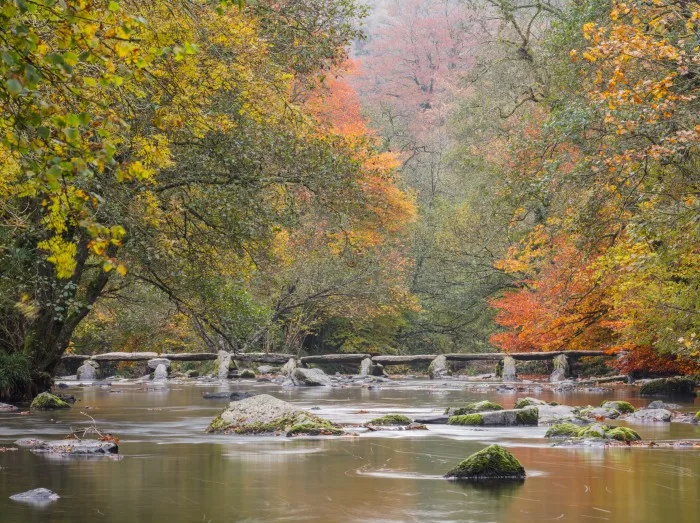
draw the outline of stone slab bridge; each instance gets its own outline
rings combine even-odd
[[[167,366],[172,361],[205,361],[218,360],[220,368],[219,376],[224,376],[231,363],[243,363],[284,364],[292,360],[292,365],[306,367],[310,364],[359,364],[362,373],[367,373],[369,369],[397,365],[428,364],[428,370],[431,377],[438,378],[448,373],[448,362],[495,361],[499,367],[504,381],[514,381],[516,377],[516,361],[534,361],[553,360],[555,369],[551,377],[551,381],[561,381],[569,376],[570,362],[579,358],[600,356],[614,357],[605,351],[582,351],[523,352],[517,353],[466,353],[407,355],[336,354],[324,355],[299,356],[279,353],[252,353],[236,354],[223,351],[216,353],[181,353],[177,354],[149,352],[115,352],[92,355],[65,354],[61,360],[68,365],[82,364],[89,360],[96,362],[144,362],[155,363],[167,360]]]

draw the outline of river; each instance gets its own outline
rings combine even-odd
[[[27,451],[0,452],[0,522],[205,522],[258,521],[391,522],[420,521],[461,522],[540,521],[589,522],[593,521],[695,523],[700,522],[700,453],[698,449],[594,448],[552,448],[543,437],[546,427],[480,428],[431,425],[427,431],[375,432],[340,438],[301,438],[204,435],[205,426],[227,405],[225,400],[203,400],[203,391],[246,390],[268,393],[306,408],[321,408],[315,413],[338,422],[362,422],[386,413],[438,414],[448,406],[486,398],[511,408],[517,395],[466,390],[464,382],[433,383],[426,380],[408,380],[372,390],[358,387],[333,389],[299,388],[284,390],[272,384],[239,381],[225,386],[170,383],[161,387],[117,383],[110,388],[73,386],[60,392],[74,394],[79,400],[70,411],[38,412],[28,416],[0,412],[0,446],[22,437],[61,438],[72,429],[93,423],[81,411],[93,417],[100,429],[120,438],[120,459],[53,459]],[[444,480],[440,476],[470,454],[495,441],[512,451],[529,473],[522,484],[482,485],[462,484]],[[619,385],[602,393],[517,393],[571,405],[599,404],[606,399],[624,399],[644,407],[650,400],[634,396],[635,389]],[[700,426],[676,423],[633,425],[644,439],[700,439]],[[42,486],[58,493],[62,497],[43,510],[8,500],[9,495]],[[681,403],[685,411],[699,410],[700,401]]]

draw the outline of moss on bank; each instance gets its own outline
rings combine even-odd
[[[368,424],[377,425],[400,425],[402,426],[409,425],[413,422],[411,419],[403,415],[397,414],[387,414],[385,416],[371,420]]]
[[[524,468],[510,452],[498,445],[494,444],[473,454],[464,460],[456,467],[448,472],[444,477],[459,480],[478,480],[501,479],[524,479],[526,475]]]

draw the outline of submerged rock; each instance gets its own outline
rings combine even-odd
[[[203,393],[203,399],[227,399],[231,401],[239,401],[246,398],[251,397],[256,395],[255,393],[239,391],[233,392],[228,391],[224,392],[207,392]]]
[[[694,379],[687,377],[678,377],[655,379],[643,384],[640,390],[640,395],[646,396],[683,395],[693,395],[696,383]]]
[[[460,463],[458,466],[448,472],[444,477],[456,480],[521,480],[526,477],[525,470],[515,457],[509,451],[498,445],[494,444],[473,454]]]
[[[56,500],[61,499],[59,495],[45,488],[37,488],[31,490],[16,494],[9,497],[11,500],[36,506],[43,507],[48,505]]]
[[[448,424],[455,425],[468,425],[501,426],[537,426],[539,414],[537,408],[532,407],[526,409],[494,411],[468,414],[456,416],[451,416],[448,420]]]
[[[67,409],[72,407],[69,404],[53,394],[44,391],[35,397],[30,406],[30,410],[44,410]]]
[[[111,441],[103,441],[91,439],[87,440],[67,439],[62,440],[46,441],[27,438],[18,440],[14,443],[21,447],[28,448],[34,452],[55,454],[68,456],[77,455],[87,455],[100,456],[118,454],[118,445]]]
[[[637,421],[638,422],[670,422],[672,417],[671,411],[664,409],[654,409],[644,408],[636,411],[625,418],[627,420],[631,422]]]
[[[262,394],[231,403],[219,416],[211,422],[206,431],[212,433],[259,434],[285,433],[289,436],[298,434],[321,435],[339,435],[344,432],[334,424],[327,420],[300,409],[291,404],[268,395]]]
[[[291,378],[295,385],[300,386],[331,386],[332,384],[331,378],[324,373],[323,370],[316,368],[307,369],[303,368],[296,368],[292,374]]]

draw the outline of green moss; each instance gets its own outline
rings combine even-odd
[[[638,441],[642,439],[637,432],[633,430],[626,427],[616,427],[607,431],[606,435],[609,439],[613,439],[619,441]]]
[[[693,420],[696,422],[700,422],[700,411],[697,411],[695,415]]]
[[[473,413],[475,414],[470,414],[451,416],[448,420],[448,424],[453,425],[470,425],[472,426],[483,425],[484,423],[483,417],[479,414]]]
[[[481,412],[504,410],[500,404],[486,400],[484,401],[474,402],[466,404],[462,407],[455,409],[452,413],[453,416],[456,416]],[[450,409],[447,409],[445,414],[448,414]]]
[[[523,409],[516,413],[516,421],[518,425],[537,425],[539,417],[539,409],[530,407],[532,408]]]
[[[287,432],[288,437],[298,434],[321,435],[338,435],[344,433],[336,425],[327,420],[306,412],[299,411],[295,413],[285,415],[266,423],[235,423],[227,422],[218,416],[212,421],[206,431],[210,433],[258,434],[268,434],[280,432]]]
[[[526,475],[524,468],[512,454],[498,445],[494,444],[473,454],[463,461],[456,467],[448,472],[444,477],[460,480],[508,479],[524,479]]]
[[[640,395],[692,395],[695,387],[695,380],[687,377],[674,377],[672,378],[664,378],[650,381],[644,384],[640,389]]]
[[[601,407],[606,408],[610,408],[616,410],[622,414],[631,413],[635,412],[636,409],[629,403],[625,401],[606,401],[602,403]]]
[[[369,424],[376,425],[410,425],[412,421],[411,419],[405,416],[397,414],[389,414],[379,418],[377,418],[370,421]]]
[[[545,434],[545,438],[575,437],[577,437],[581,427],[571,423],[560,423],[549,428]]]
[[[65,409],[71,408],[71,406],[67,403],[56,396],[47,392],[43,392],[34,398],[30,407],[31,410],[42,410]]]

